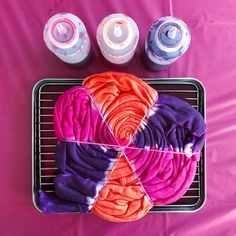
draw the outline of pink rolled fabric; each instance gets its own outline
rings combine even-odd
[[[192,182],[195,176],[197,164],[200,158],[200,153],[196,153],[190,159],[183,153],[177,153],[172,149],[167,149],[163,151],[157,149],[155,150],[137,149],[127,148],[125,152],[132,166],[134,166],[135,171],[143,187],[154,205],[163,205],[172,203],[176,201],[182,197],[188,189]]]
[[[108,144],[117,145],[117,141],[107,125],[93,101],[88,91],[84,87],[78,86],[68,90],[61,96],[57,100],[54,110],[54,127],[56,135],[59,140],[76,141],[87,142],[92,142],[104,144]]]
[[[127,157],[134,169],[141,183],[154,205],[162,205],[175,202],[183,196],[189,188],[194,178],[196,172],[197,164],[200,158],[200,152],[203,146],[205,138],[205,123],[200,113],[183,100],[169,95],[160,95],[153,106],[144,119],[138,129],[131,144],[125,151]]]

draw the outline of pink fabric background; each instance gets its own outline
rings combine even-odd
[[[183,58],[179,60],[167,71],[160,73],[146,71],[140,63],[139,54],[148,30],[153,20],[169,14],[168,0],[51,0],[46,1],[14,0],[0,0],[0,7],[0,114],[0,143],[1,147],[0,184],[1,188],[0,199],[0,235],[7,235],[113,235],[223,235],[236,235],[236,147],[236,51],[235,47],[236,29],[236,2],[232,0],[172,0],[174,15],[183,19],[191,29],[192,37],[191,47]],[[207,201],[203,209],[195,213],[153,213],[136,222],[118,224],[106,222],[92,215],[56,215],[46,216],[40,213],[34,208],[31,197],[31,93],[33,86],[37,81],[46,77],[83,77],[95,72],[99,72],[111,69],[103,65],[95,43],[95,32],[98,24],[104,16],[114,12],[123,12],[131,16],[137,23],[140,29],[141,37],[136,57],[126,71],[145,77],[178,77],[185,76],[196,77],[204,83],[207,93]],[[96,57],[92,64],[83,70],[77,70],[69,69],[45,48],[42,36],[43,27],[48,18],[54,14],[62,11],[75,13],[83,20],[93,41],[96,51]]]

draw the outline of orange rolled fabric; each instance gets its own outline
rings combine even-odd
[[[136,220],[142,218],[153,206],[149,200],[146,194],[140,184],[131,167],[124,156],[121,156],[109,178],[108,183],[104,187],[100,193],[98,198],[91,211],[98,216],[106,220],[114,222],[124,222]]]
[[[100,111],[111,128],[115,136],[118,140],[121,145],[127,145],[133,138],[134,134],[145,115],[153,104],[157,97],[157,91],[149,86],[149,85],[140,79],[133,75],[127,73],[111,72],[105,72],[107,73],[96,74],[86,78],[84,82],[83,86],[87,88],[91,94]]]

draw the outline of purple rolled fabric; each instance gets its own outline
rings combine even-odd
[[[90,210],[95,201],[99,192],[107,181],[108,175],[119,155],[118,151],[107,147],[95,144],[88,144],[63,141],[59,141],[56,148],[56,162],[60,172],[54,179],[54,194],[48,194],[41,191],[40,194],[40,202],[42,210],[46,213],[62,212],[69,208],[70,213],[72,211],[86,212]],[[68,208],[64,208],[68,201]]]
[[[96,180],[105,180],[107,177],[108,171],[110,171],[112,167],[114,162],[116,161],[118,156],[118,152],[112,149],[102,146],[95,144],[85,144],[73,142],[59,141],[56,148],[56,161],[57,165],[62,173],[66,173],[67,172],[75,174],[81,173],[85,177],[90,178]],[[100,151],[96,150],[100,149]]]
[[[60,187],[55,189],[57,190],[58,188],[60,192],[61,192],[61,187],[64,186],[65,186],[74,190],[78,190],[80,193],[85,195],[91,198],[96,198],[100,189],[101,189],[105,182],[103,181],[94,181],[90,179],[82,177],[83,176],[71,174],[67,173],[68,174],[60,174],[55,178],[54,182],[56,186],[58,186]],[[76,202],[78,201],[79,203],[79,200],[75,199],[74,201]],[[84,188],[84,185],[86,185],[86,188]]]
[[[55,193],[62,199],[72,201],[77,203],[86,205],[90,206],[94,203],[99,191],[100,191],[104,183],[94,182],[79,175],[67,174],[59,174],[61,175],[57,175],[54,181],[55,189]],[[93,196],[88,196],[91,195]]]
[[[60,198],[54,193],[50,193],[39,190],[39,193],[38,198],[41,210],[46,214],[58,213],[69,212],[86,212],[90,210],[89,206],[85,204],[79,204],[75,202],[66,200]]]
[[[193,108],[185,101],[173,96],[165,95],[160,95],[156,101],[153,107],[148,113],[136,133],[133,141],[129,147],[125,149],[125,154],[132,165],[143,187],[154,205],[162,205],[172,203],[176,201],[185,194],[192,182],[196,172],[197,163],[200,158],[200,151],[204,145],[205,137],[205,123],[203,118],[200,113]]]
[[[176,97],[168,95],[159,95],[159,96],[153,107],[147,115],[147,122],[144,121],[140,128],[136,134],[134,142],[135,146],[143,148],[145,147],[158,149],[163,150],[166,148],[171,147],[175,150],[182,152],[187,149],[191,148],[193,152],[200,151],[204,145],[205,137],[205,122],[201,114],[185,101]]]

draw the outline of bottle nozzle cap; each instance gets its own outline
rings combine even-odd
[[[182,32],[180,28],[180,27],[173,23],[166,23],[161,28],[159,32],[159,35],[157,35],[157,39],[158,41],[160,36],[160,40],[165,46],[169,47],[173,47],[177,45],[181,42],[182,38]]]
[[[70,41],[72,38],[74,33],[73,31],[73,27],[67,22],[64,21],[57,23],[53,29],[52,33],[54,37],[57,41],[65,43],[66,42]]]
[[[113,33],[115,37],[121,37],[123,33],[120,25],[118,24],[117,23],[114,27]]]
[[[178,30],[177,27],[173,26],[167,31],[167,37],[173,40],[174,39],[176,38],[177,30]]]
[[[68,31],[67,28],[68,27],[65,27],[62,23],[58,23],[55,28],[55,30],[57,30],[58,35],[62,35],[62,36],[66,35]]]

